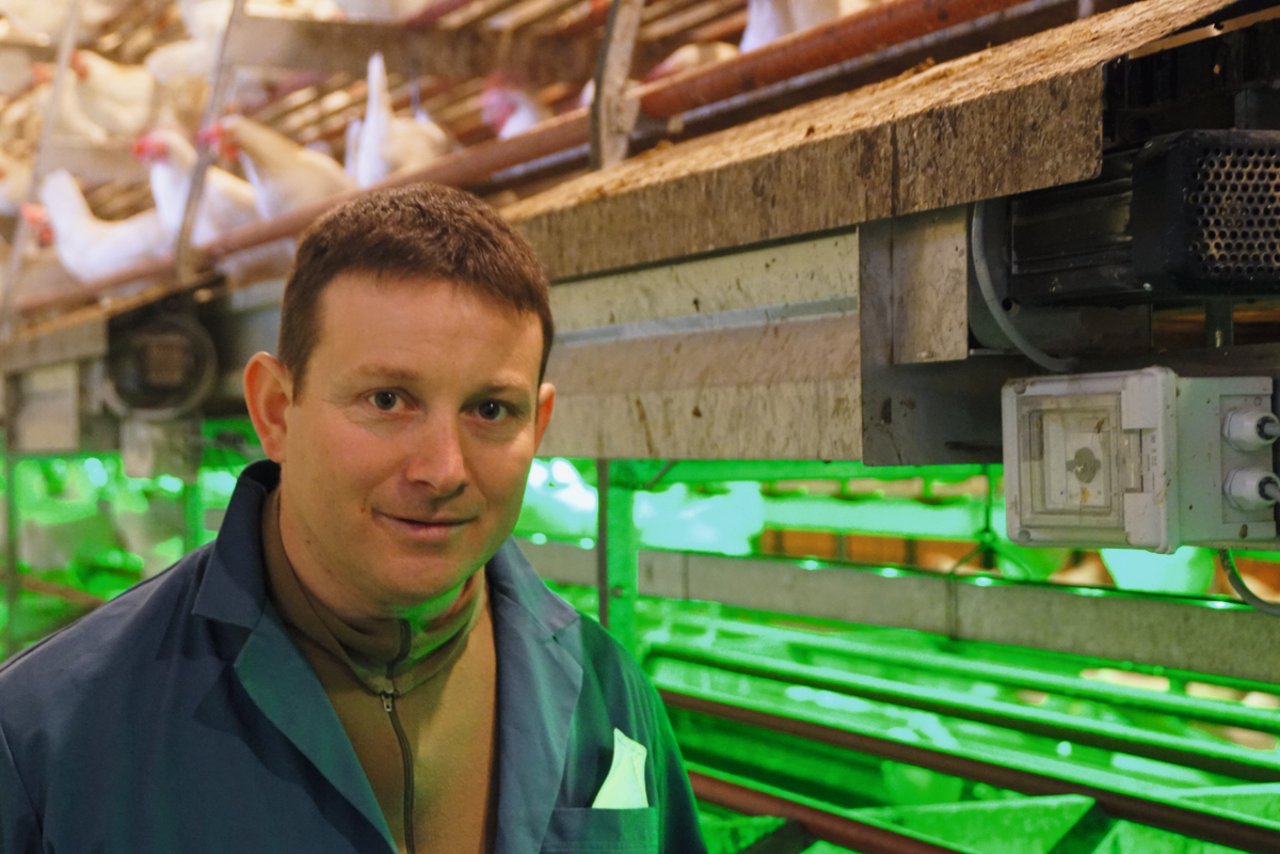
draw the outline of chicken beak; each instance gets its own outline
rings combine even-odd
[[[151,162],[164,156],[165,152],[162,144],[147,135],[143,135],[135,139],[132,145],[132,154],[135,159],[144,162]]]

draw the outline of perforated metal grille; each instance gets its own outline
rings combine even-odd
[[[1200,275],[1207,279],[1250,279],[1263,276],[1274,277],[1280,266],[1280,150],[1270,147],[1222,147],[1203,148],[1197,162],[1195,179],[1187,196],[1193,221],[1191,255],[1198,261]]]

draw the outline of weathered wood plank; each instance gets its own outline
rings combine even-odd
[[[847,233],[691,260],[680,264],[661,265],[558,285],[551,290],[551,303],[558,330],[562,333],[614,325],[694,316],[703,317],[766,306],[781,306],[841,300],[854,304],[857,297],[858,235]]]
[[[791,236],[1085,179],[1097,173],[1101,156],[1102,65],[1228,4],[1226,0],[1147,0],[881,83],[807,104],[724,131],[650,152],[513,204],[503,211],[534,243],[552,275],[558,279]]]
[[[604,342],[570,343],[554,349],[547,377],[558,387],[556,414],[540,452],[550,454],[619,457],[857,459],[861,452],[857,314],[850,313],[747,327]]]

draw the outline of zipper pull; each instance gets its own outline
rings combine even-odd
[[[391,714],[393,710],[393,703],[394,695],[390,692],[382,692],[379,696],[382,698],[384,709],[388,714]]]

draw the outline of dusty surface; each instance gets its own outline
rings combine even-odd
[[[1100,155],[1102,65],[1228,4],[1224,0],[1146,0],[1135,4],[900,77],[801,106],[721,132],[649,152],[509,206],[504,211],[536,245],[554,279],[831,228],[1087,178],[1097,171]]]

